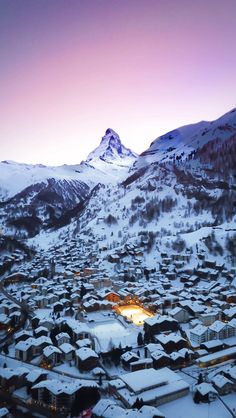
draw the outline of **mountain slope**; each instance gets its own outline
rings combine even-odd
[[[99,184],[115,184],[127,174],[129,167],[137,157],[122,145],[119,136],[113,131],[108,129],[98,148],[90,154],[88,160],[76,165],[65,165],[57,167],[48,167],[40,164],[36,165],[24,164],[8,161],[0,162],[0,213],[2,225],[7,233],[23,237],[33,236],[48,227],[58,227],[70,222],[71,217],[80,213],[93,188]]]
[[[74,238],[89,237],[96,251],[100,248],[102,256],[101,265],[113,269],[107,262],[110,255],[116,253],[125,253],[125,247],[142,249],[144,254],[142,263],[154,268],[160,257],[160,253],[181,252],[186,248],[195,254],[201,249],[211,255],[218,262],[226,263],[231,262],[233,255],[229,251],[229,239],[233,239],[236,228],[236,113],[234,109],[214,122],[200,122],[200,124],[188,126],[179,129],[177,134],[170,139],[168,134],[159,139],[152,144],[149,150],[138,158],[127,178],[118,185],[107,185],[97,190],[91,197],[79,219],[75,219],[74,227],[72,222],[69,234]],[[172,151],[167,149],[170,142],[176,148]],[[134,257],[130,262],[138,261]],[[80,226],[78,235],[78,220]]]
[[[203,146],[210,141],[214,139],[226,140],[236,132],[236,109],[234,109],[214,121],[210,122],[203,121],[198,123],[184,126],[167,133],[153,141],[148,149],[141,154],[134,167],[139,168],[154,162],[164,162],[177,159],[186,159],[192,153]]]

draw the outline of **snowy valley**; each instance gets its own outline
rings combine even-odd
[[[204,417],[224,418],[235,416],[236,356],[236,108],[211,123],[206,121],[178,128],[154,140],[146,151],[139,156],[123,145],[117,133],[109,128],[96,149],[79,165],[55,167],[34,166],[7,161],[0,162],[0,267],[2,300],[0,304],[0,389],[7,404],[10,398],[32,411],[38,407],[42,416],[69,416],[147,418],[173,418],[178,408],[180,418],[186,417],[184,410],[192,408],[191,418]],[[4,384],[10,393],[3,392]]]

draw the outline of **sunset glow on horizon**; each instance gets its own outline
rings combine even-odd
[[[12,160],[29,163],[40,163],[54,165],[79,163],[96,147],[108,127],[112,128],[119,134],[123,144],[139,154],[145,150],[156,137],[181,125],[197,122],[203,119],[214,120],[235,106],[235,83],[236,55],[234,45],[236,37],[236,0],[200,0],[196,3],[185,0],[13,0],[0,0],[0,48],[1,54],[0,77],[0,160]]]

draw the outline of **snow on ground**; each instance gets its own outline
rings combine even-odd
[[[36,316],[41,320],[45,320],[52,319],[52,309],[36,309],[34,312],[35,316]]]
[[[117,347],[121,344],[122,348],[123,347],[136,344],[137,340],[137,333],[132,329],[126,329],[122,324],[115,320],[111,321],[102,323],[104,324],[99,324],[92,327],[92,334],[96,337],[95,341],[95,345],[98,344],[98,351],[107,352],[111,345]]]
[[[160,411],[164,413],[166,418],[221,418],[232,418],[232,417],[228,410],[224,406],[219,399],[217,399],[208,404],[206,403],[194,404],[191,393],[186,396],[176,400],[172,402],[167,403],[159,407]],[[235,394],[231,394],[223,397],[223,400],[230,406],[236,408],[236,399]]]
[[[57,371],[63,374],[63,373],[71,376],[71,377],[75,376],[73,377],[84,379],[94,379],[94,375],[93,377],[92,373],[80,372],[78,368],[72,365],[71,367],[70,364],[65,362],[65,363],[62,364],[53,368],[53,371],[57,372]]]

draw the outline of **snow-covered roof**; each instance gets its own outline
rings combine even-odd
[[[159,359],[164,357],[167,358],[169,357],[168,354],[167,354],[162,350],[156,350],[152,352],[151,355],[152,359],[155,360],[159,360]]]
[[[135,353],[131,351],[129,351],[125,352],[125,353],[121,355],[121,359],[126,362],[130,362],[128,361],[132,360],[134,361],[139,359],[139,356]]]
[[[67,354],[73,351],[75,351],[75,348],[69,343],[64,343],[60,345],[60,349],[63,353]]]
[[[9,413],[9,410],[7,408],[3,407],[4,408],[0,408],[0,418],[7,417]]]
[[[158,334],[156,337],[160,343],[165,345],[166,344],[170,342],[177,343],[181,341],[185,341],[183,337],[181,337],[181,335],[175,333],[172,333],[168,334]]]
[[[198,324],[200,325],[198,325],[194,328],[190,330],[190,334],[194,334],[200,336],[207,332],[207,328],[208,329],[206,326],[202,325]]]
[[[65,332],[60,332],[62,333],[57,334],[55,338],[56,338],[57,342],[58,341],[62,338],[66,338],[70,340],[70,338],[69,334]]]
[[[47,372],[39,369],[35,369],[31,370],[28,374],[26,378],[27,378],[27,381],[32,383],[36,381],[38,378],[39,377],[43,375],[47,375]]]
[[[134,393],[138,393],[149,389],[155,387],[168,383],[168,379],[173,378],[172,372],[169,368],[165,368],[157,370],[151,368],[149,369],[139,370],[131,373],[125,374],[120,376],[120,379],[125,382],[125,383]]]
[[[158,324],[160,324],[165,321],[172,322],[178,322],[175,319],[166,315],[155,315],[154,317],[150,317],[144,320],[145,323],[151,326]]]
[[[223,322],[216,320],[218,321],[216,321],[208,327],[212,331],[219,332],[224,328],[226,327],[226,324]]]
[[[100,399],[96,405],[94,407],[92,411],[94,415],[99,416],[104,416],[104,413],[110,405],[116,405],[116,404],[114,400],[106,399]]]
[[[221,374],[218,374],[212,378],[211,381],[213,384],[219,388],[223,388],[226,384],[230,384],[233,385],[234,383],[232,381]]]
[[[54,353],[56,353],[61,354],[61,350],[58,347],[54,346],[50,345],[52,346],[48,346],[43,349],[43,355],[44,353],[45,357],[48,357]]]
[[[204,382],[203,383],[196,385],[195,388],[202,396],[204,396],[208,394],[213,393],[217,394],[218,393],[211,384]]]
[[[236,346],[233,347],[229,348],[228,348],[224,350],[221,350],[212,354],[207,355],[199,358],[198,360],[197,358],[197,362],[205,363],[210,361],[219,359],[225,356],[232,356],[236,354]]]
[[[91,357],[96,358],[98,358],[99,357],[97,353],[93,350],[90,348],[86,347],[82,347],[82,348],[76,350],[76,356],[81,360],[83,361]]]
[[[74,393],[78,390],[83,387],[93,387],[98,388],[98,387],[97,383],[91,380],[87,380],[77,379],[73,380],[73,382],[63,382],[59,380],[54,379],[52,380],[45,380],[33,386],[32,389],[35,389],[46,388],[52,393],[55,395],[58,395],[62,393],[66,393],[66,394],[70,395]]]

